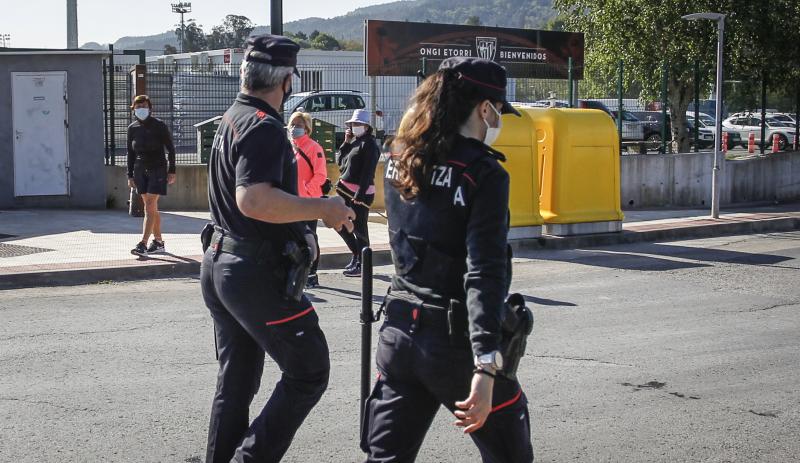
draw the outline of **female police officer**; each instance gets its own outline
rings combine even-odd
[[[489,147],[499,134],[502,113],[518,113],[505,101],[506,71],[494,62],[472,58],[451,58],[444,61],[437,72],[421,84],[412,101],[413,115],[406,117],[395,142],[395,154],[386,169],[385,195],[391,245],[396,274],[386,301],[386,321],[381,330],[376,357],[379,377],[366,406],[361,446],[368,455],[368,462],[414,462],[425,434],[441,404],[455,414],[455,423],[474,439],[484,462],[528,462],[533,460],[527,401],[519,383],[503,375],[503,360],[499,351],[501,339],[500,313],[510,282],[510,263],[507,248],[509,177],[499,164],[505,156]]]

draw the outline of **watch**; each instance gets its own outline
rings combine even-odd
[[[496,370],[502,370],[503,366],[503,357],[499,351],[494,351],[487,354],[475,356],[475,366],[479,368],[484,367],[492,368]]]

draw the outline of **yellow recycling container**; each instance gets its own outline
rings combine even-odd
[[[502,121],[503,127],[499,137],[492,146],[506,156],[506,161],[500,164],[510,173],[510,185],[509,206],[511,214],[511,229],[508,236],[512,239],[536,237],[541,235],[541,227],[544,222],[539,210],[540,173],[533,127],[535,122],[533,114],[523,110],[523,108],[516,108],[521,112],[521,117],[510,115],[504,116]]]
[[[534,139],[538,156],[540,196],[540,211],[545,223],[545,233],[560,235],[620,231],[623,216],[620,205],[620,156],[618,135],[612,119],[605,113],[599,110],[547,108],[518,108],[531,123],[531,135]],[[524,138],[521,134],[511,134],[517,130],[507,130],[503,127],[504,136]],[[506,115],[503,120],[504,124],[512,119],[521,119]],[[497,145],[505,140],[501,137]]]

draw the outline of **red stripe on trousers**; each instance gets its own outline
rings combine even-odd
[[[521,388],[519,391],[513,398],[506,402],[500,404],[491,409],[491,413],[495,412],[499,410],[507,407],[515,403],[520,399],[522,392]]]
[[[306,315],[315,309],[312,305],[310,307],[301,312],[286,318],[278,320],[267,322],[266,323],[267,326],[282,324],[288,322]]]

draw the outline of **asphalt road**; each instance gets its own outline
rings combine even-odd
[[[611,247],[600,249],[533,253],[515,260],[514,290],[527,294],[536,314],[536,329],[521,367],[521,379],[530,399],[536,461],[681,462],[797,462],[800,444],[800,232]],[[211,324],[195,279],[0,291],[0,462],[202,462],[205,436],[216,372]],[[359,372],[358,282],[329,272],[320,278],[327,287],[312,292],[331,348],[332,371],[330,388],[299,432],[285,462],[357,462],[363,457],[357,447]],[[442,410],[430,430],[418,462],[478,462],[474,445],[451,425],[451,417]],[[262,407],[277,375],[273,364],[268,363],[254,410]],[[382,294],[391,268],[377,268],[376,294]]]

